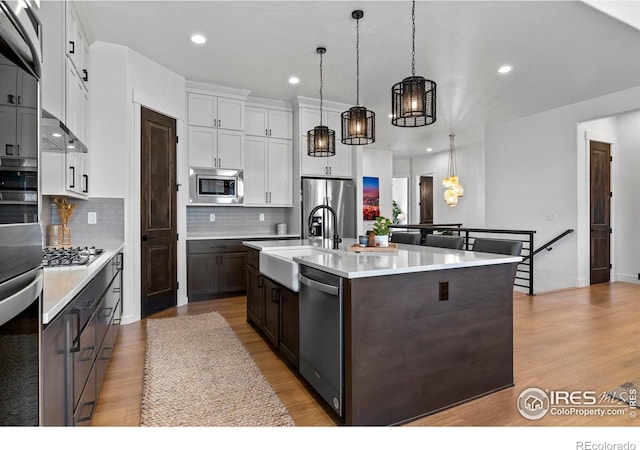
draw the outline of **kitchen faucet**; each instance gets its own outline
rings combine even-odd
[[[326,209],[332,213],[333,221],[333,226],[334,234],[332,239],[333,241],[333,249],[338,249],[338,245],[342,240],[337,233],[338,233],[337,220],[337,215],[334,209],[327,205],[322,205],[317,206],[312,209],[309,215],[308,220],[308,225],[310,233],[312,228],[312,219],[316,211],[322,209]]]

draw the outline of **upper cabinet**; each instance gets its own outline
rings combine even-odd
[[[43,35],[42,94],[42,108],[63,122],[75,137],[87,145],[89,140],[88,132],[89,70],[89,43],[75,7],[74,2],[66,1],[47,1],[41,3],[39,17],[42,23]]]
[[[188,125],[244,131],[245,126],[245,102],[241,100],[235,99],[195,93],[188,93]]]
[[[296,151],[300,151],[300,172],[301,176],[323,177],[332,178],[353,178],[352,166],[353,154],[354,152],[352,146],[347,145],[340,143],[341,135],[341,111],[335,110],[323,110],[322,120],[322,124],[327,126],[335,132],[336,144],[335,143],[336,153],[333,157],[316,157],[307,155],[307,132],[320,124],[320,112],[319,108],[300,106],[297,111],[300,128],[299,130],[300,136]]]
[[[293,205],[293,114],[289,105],[282,102],[255,98],[249,100],[246,107],[246,146],[246,160],[244,174],[244,204],[250,206],[270,206],[289,207]]]
[[[241,98],[226,97],[201,91],[187,92],[188,122],[188,162],[190,167],[236,169],[243,169],[245,162],[245,100]]]
[[[292,111],[281,110],[255,106],[246,106],[246,127],[245,131],[246,135],[275,138],[288,139],[292,139],[293,119]]]

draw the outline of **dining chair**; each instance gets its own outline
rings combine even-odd
[[[500,239],[476,238],[473,245],[472,251],[518,256],[521,256],[522,246],[522,241],[517,241]]]
[[[402,243],[406,244],[419,245],[421,239],[421,235],[422,234],[418,233],[393,232],[390,237],[390,242],[397,243]]]
[[[460,236],[450,236],[427,234],[423,244],[424,246],[444,248],[455,249],[459,250],[463,248],[464,242],[464,237]]]

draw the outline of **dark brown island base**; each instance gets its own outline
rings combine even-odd
[[[300,342],[299,367],[294,367],[320,394],[348,426],[399,425],[493,392],[513,386],[513,282],[519,257],[399,244],[397,251],[385,253],[357,253],[346,251],[353,242],[345,239],[339,251],[313,241],[275,241],[247,243],[251,251],[289,256],[299,266]],[[327,291],[327,285],[319,286],[331,277],[340,292],[334,297],[341,306],[337,311],[341,320],[336,332],[326,332],[333,326],[320,308],[316,311],[318,323],[305,312],[306,304],[320,298],[310,286]],[[306,359],[312,370],[303,373]],[[340,346],[340,352],[322,347]],[[332,375],[339,371],[340,381]],[[332,355],[340,354],[339,363]],[[315,329],[310,336],[307,328]]]

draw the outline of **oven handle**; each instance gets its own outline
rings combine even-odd
[[[43,281],[42,268],[39,267],[0,285],[0,292],[7,289],[9,285],[15,283],[20,280],[19,285],[24,287],[0,300],[0,327],[20,314],[32,304],[37,299],[41,296],[42,292]],[[24,286],[25,281],[29,283]]]

